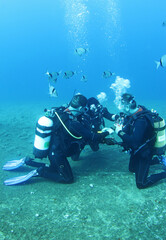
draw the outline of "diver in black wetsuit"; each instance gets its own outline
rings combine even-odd
[[[35,170],[24,176],[7,180],[4,183],[7,185],[12,185],[20,183],[26,181],[33,176],[37,176],[47,178],[57,182],[68,183],[72,183],[74,179],[72,171],[68,161],[67,157],[71,156],[78,152],[84,145],[90,142],[102,142],[105,137],[109,135],[109,129],[101,131],[101,133],[95,133],[85,126],[78,120],[78,116],[83,114],[86,106],[87,100],[83,95],[79,94],[73,97],[68,107],[68,108],[63,107],[55,108],[55,112],[57,112],[60,118],[60,122],[57,117],[52,115],[50,117],[54,123],[51,138],[50,145],[48,153],[48,157],[50,162],[50,166],[46,166],[46,164],[37,162],[32,159],[28,157],[24,158],[20,160],[9,161],[3,168],[5,170],[11,170],[19,167],[24,164],[39,168]],[[39,157],[37,155],[36,147],[34,153],[35,157]],[[54,108],[52,110],[51,112],[54,112]],[[38,134],[40,135],[40,131]]]
[[[130,154],[129,171],[135,173],[136,183],[137,187],[140,189],[146,188],[150,186],[160,180],[166,178],[166,171],[148,176],[149,169],[150,165],[156,164],[160,163],[159,158],[152,159],[153,155],[154,137],[154,133],[151,125],[144,114],[148,111],[145,107],[141,106],[137,106],[136,102],[131,94],[123,94],[121,98],[121,108],[125,115],[123,123],[119,124],[116,124],[116,130],[115,130],[119,137],[123,140],[123,144],[126,149],[130,149]]]
[[[116,121],[119,117],[118,115],[112,114],[109,112],[107,108],[102,106],[96,98],[92,97],[87,100],[87,108],[86,115],[88,115],[90,117],[91,127],[94,132],[96,132],[102,129],[105,125],[104,118],[105,118],[111,121]]]
[[[109,128],[105,128],[105,125],[104,118],[109,119],[107,120],[113,121],[117,120],[119,117],[119,116],[115,114],[111,114],[106,107],[103,107],[96,98],[92,97],[87,100],[86,109],[86,110],[83,115],[78,116],[78,119],[86,128],[95,133],[100,132],[103,128],[111,133],[112,130],[112,132],[114,131]],[[89,145],[93,151],[98,151],[99,149],[99,142],[100,144],[102,142],[94,141],[93,140],[88,142],[84,142],[84,146],[83,145],[82,143],[82,148],[76,152],[76,153],[71,156],[72,160],[77,161],[79,160],[79,155],[80,157],[81,152],[85,145]],[[111,145],[115,144],[114,140],[111,138],[105,138],[103,142],[102,143],[107,143],[105,144]]]
[[[52,135],[49,152],[48,157],[50,161],[50,166],[48,167],[45,166],[38,169],[39,176],[51,179],[55,181],[66,183],[73,183],[73,176],[72,171],[67,158],[73,155],[83,148],[85,143],[94,142],[101,142],[110,133],[107,131],[99,133],[95,133],[93,132],[78,121],[77,116],[84,114],[84,107],[86,106],[87,100],[83,95],[75,95],[71,101],[68,108],[64,110],[61,116],[63,119],[62,115],[66,115],[64,123],[67,128],[74,136],[81,137],[81,139],[76,139],[72,136],[62,127],[56,132]],[[31,165],[31,160],[28,165]]]

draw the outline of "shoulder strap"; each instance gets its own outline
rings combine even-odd
[[[154,113],[142,106],[140,106],[143,110],[142,111],[137,113],[138,114],[133,115],[133,119],[135,119],[136,121],[136,119],[145,117],[146,119],[152,122],[153,118],[157,117],[155,118],[157,118],[158,114],[156,113]]]

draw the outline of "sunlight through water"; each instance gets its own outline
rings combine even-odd
[[[74,44],[74,47],[75,49],[81,46],[82,47],[86,48],[88,47],[87,36],[87,29],[86,24],[88,21],[89,17],[89,13],[88,8],[86,4],[87,1],[83,0],[65,0],[65,6],[66,10],[65,21],[68,28],[68,33],[70,41]]]

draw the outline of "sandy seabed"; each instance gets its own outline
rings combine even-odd
[[[165,225],[166,221],[166,180],[161,181],[156,185],[147,189],[139,190],[135,184],[135,176],[128,171],[128,163],[129,155],[122,153],[121,148],[114,146],[109,146],[101,145],[99,152],[93,152],[87,146],[82,153],[79,162],[74,162],[69,159],[75,178],[75,183],[66,185],[53,182],[40,178],[33,178],[24,184],[13,186],[4,186],[3,181],[9,178],[23,175],[29,172],[32,168],[26,166],[14,171],[5,171],[1,170],[0,197],[0,240],[86,240],[90,239],[97,240],[151,240],[166,239]],[[4,104],[0,106],[0,134],[1,138],[0,169],[8,160],[19,159],[27,155],[32,156],[33,143],[34,139],[35,125],[39,117],[43,115],[43,110],[47,105],[35,103],[21,103]],[[164,102],[146,103],[146,106],[156,108],[166,120],[166,111],[164,107]],[[161,166],[153,166],[151,172],[161,171]],[[48,162],[45,158],[44,162]]]

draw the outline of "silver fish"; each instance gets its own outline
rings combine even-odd
[[[52,97],[58,97],[57,90],[54,88],[55,87],[49,84],[49,95]]]
[[[164,67],[162,68],[166,67],[166,55],[163,55],[160,59],[160,61],[155,61],[155,63],[157,64],[157,68],[158,70],[159,66]]]
[[[75,72],[71,71],[65,71],[63,77],[64,78],[68,79],[74,76]]]
[[[110,71],[104,71],[103,74],[103,78],[109,78],[114,75],[116,74],[114,73],[113,73]]]
[[[90,49],[80,48],[76,48],[75,51],[79,56],[81,56],[88,52],[89,50]]]
[[[82,82],[87,82],[87,78],[84,74],[81,79]]]
[[[54,82],[56,82],[58,78],[59,77],[61,72],[53,72],[51,73],[47,71],[46,74],[49,78],[51,80]]]

